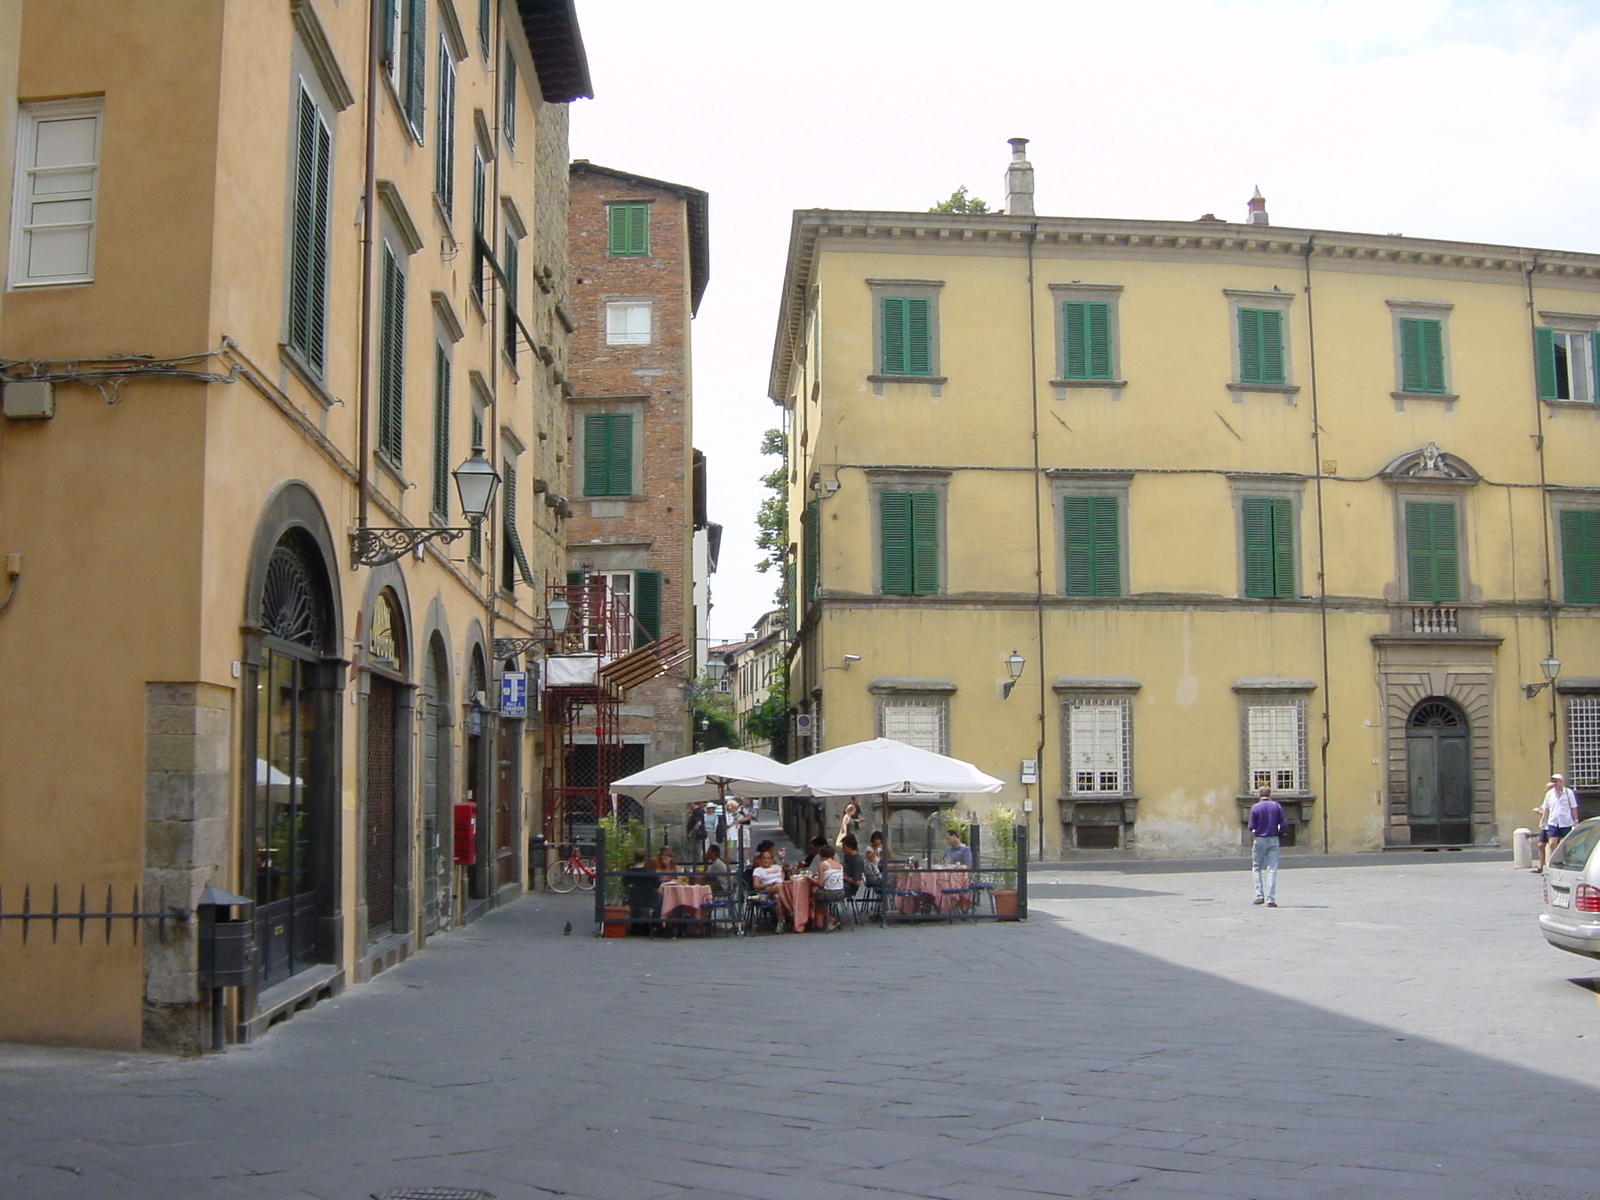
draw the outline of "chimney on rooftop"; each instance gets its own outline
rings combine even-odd
[[[1006,172],[1007,213],[1013,215],[1034,215],[1034,171],[1024,154],[1029,138],[1012,138],[1007,141],[1012,149],[1012,160]]]
[[[1257,185],[1248,204],[1248,224],[1270,225],[1269,217],[1266,208],[1266,202]]]

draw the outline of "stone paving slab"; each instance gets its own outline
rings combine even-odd
[[[1162,871],[1157,888],[1109,873],[1052,872],[1024,924],[856,928],[836,935],[674,940],[590,939],[588,896],[533,896],[430,943],[424,954],[222,1056],[185,1060],[0,1046],[0,1200],[357,1200],[394,1186],[477,1187],[502,1199],[1036,1200],[1040,1197],[1335,1199],[1598,1200],[1590,1131],[1600,1075],[1600,1003],[1582,986],[1600,967],[1545,947],[1535,925],[1539,880],[1496,861],[1461,859],[1335,867],[1300,863],[1280,879],[1280,909],[1250,907],[1248,870]]]

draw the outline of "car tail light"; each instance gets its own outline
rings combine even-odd
[[[1575,911],[1587,913],[1600,913],[1600,889],[1587,884],[1577,884],[1574,895],[1574,907]]]
[[[1543,903],[1549,906],[1550,900],[1550,893],[1549,884],[1547,879],[1542,879],[1543,891]]]

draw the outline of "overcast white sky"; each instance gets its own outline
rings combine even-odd
[[[1008,137],[1029,136],[1039,214],[1189,220],[1208,212],[1236,221],[1259,183],[1275,224],[1600,252],[1600,0],[962,0],[578,0],[597,98],[572,105],[571,155],[710,192],[711,282],[694,328],[695,443],[709,456],[711,517],[726,528],[710,626],[714,641],[739,638],[772,603],[775,577],[755,572],[754,514],[762,496],[759,437],[780,420],[765,392],[791,213],[798,208],[924,210],[960,185],[1001,208]]]

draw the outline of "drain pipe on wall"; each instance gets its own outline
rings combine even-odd
[[[370,434],[372,320],[372,279],[374,255],[374,227],[376,223],[376,157],[377,113],[380,90],[379,72],[381,28],[378,3],[369,4],[369,17],[362,215],[358,385],[358,500],[357,529],[366,529],[368,524],[371,455]],[[357,566],[352,557],[352,570]]]
[[[1549,504],[1550,496],[1547,475],[1546,443],[1543,426],[1543,401],[1539,394],[1537,352],[1535,348],[1533,362],[1536,429],[1534,437],[1537,454],[1544,569],[1544,600],[1547,652],[1551,658],[1555,658],[1556,636],[1556,616],[1554,603],[1552,535]],[[1539,266],[1539,257],[1535,252],[1525,267],[1525,283],[1530,331],[1530,346],[1536,347],[1537,314],[1532,279]],[[1555,772],[1559,729],[1559,709],[1555,686],[1550,686],[1549,691],[1550,734],[1547,752],[1550,772]]]
[[[1317,380],[1317,367],[1311,262],[1315,249],[1315,235],[1311,234],[1304,251],[1304,282],[1308,330],[1309,384],[1314,462],[1314,501],[1317,535],[1318,608],[1320,639],[1322,703],[1322,732],[1319,751],[1319,766],[1323,790],[1321,816],[1323,854],[1330,854],[1329,838],[1331,791],[1328,770],[1331,735],[1330,664],[1328,627],[1323,467]]]
[[[1036,861],[1043,861],[1045,841],[1044,768],[1047,710],[1047,673],[1045,667],[1042,488],[1043,478],[1041,468],[1035,272],[1035,247],[1039,223],[1035,221],[1030,224],[1027,246],[1027,268],[1032,465],[1035,494],[1034,515],[1035,601],[1036,647],[1038,666],[1038,733],[1035,757],[1035,769],[1039,831],[1035,854]]]

